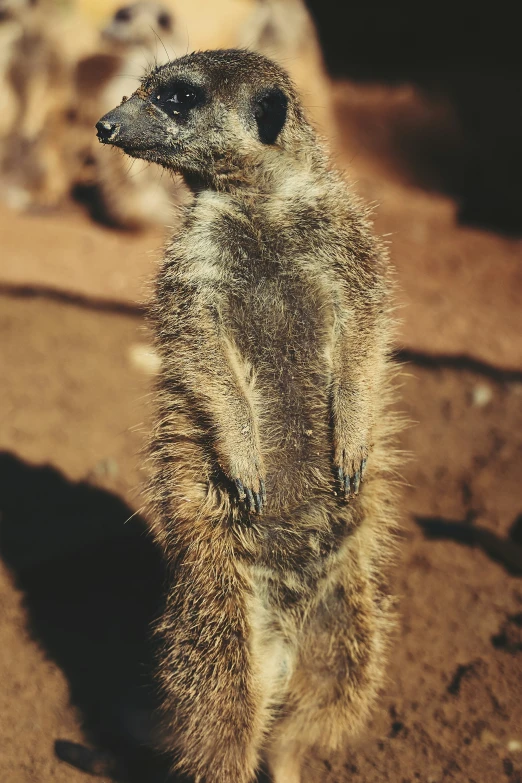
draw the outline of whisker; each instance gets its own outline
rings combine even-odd
[[[146,162],[146,165],[137,171],[136,171],[134,175],[130,176],[131,179],[136,177],[140,175],[148,169],[152,164],[151,162]],[[128,177],[130,173],[129,171],[128,175]]]
[[[170,63],[171,61],[166,47],[163,41],[155,29],[151,27],[152,30],[154,34],[163,47],[164,50],[167,58],[167,62]]]
[[[132,158],[134,159],[131,159],[130,164],[126,172],[126,177],[129,177],[133,167],[136,162],[136,159]]]

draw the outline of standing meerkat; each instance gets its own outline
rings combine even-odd
[[[134,95],[97,122],[99,140],[182,174],[195,196],[168,248],[158,274],[153,315],[157,349],[161,357],[157,421],[151,444],[154,477],[150,486],[158,536],[170,565],[170,582],[159,633],[162,645],[158,675],[162,683],[164,736],[176,766],[192,774],[198,783],[250,783],[264,757],[276,783],[300,783],[308,751],[330,753],[342,747],[365,723],[383,680],[387,642],[393,619],[386,577],[394,515],[391,481],[393,420],[384,411],[390,388],[388,357],[390,336],[389,267],[381,244],[374,238],[367,212],[331,166],[302,110],[291,81],[279,66],[258,54],[241,50],[219,50],[190,54],[151,72]]]

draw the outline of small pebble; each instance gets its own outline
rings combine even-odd
[[[507,744],[507,748],[509,752],[517,752],[522,751],[522,743],[520,740],[512,739]]]
[[[484,384],[480,384],[475,386],[472,393],[472,401],[474,406],[479,407],[483,407],[487,405],[491,400],[493,396],[492,389],[488,385]]]

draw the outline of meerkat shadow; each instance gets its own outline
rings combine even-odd
[[[17,587],[23,592],[29,632],[50,659],[58,665],[68,680],[71,702],[80,712],[87,741],[102,754],[113,759],[111,778],[129,783],[163,783],[170,780],[167,761],[147,749],[147,726],[140,725],[140,716],[154,715],[155,702],[151,671],[154,652],[150,629],[161,607],[165,575],[160,554],[147,534],[145,523],[116,495],[85,482],[73,483],[53,467],[28,465],[12,453],[0,452],[0,555],[12,574]],[[49,754],[57,740],[56,754],[60,757],[61,738],[49,736]],[[86,757],[76,746],[81,762]]]

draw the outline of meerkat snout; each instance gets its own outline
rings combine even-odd
[[[104,121],[99,121],[96,126],[97,130],[97,136],[101,143],[112,143],[116,138],[120,129],[120,125]]]
[[[169,130],[172,137],[173,130],[166,127],[159,111],[154,111],[150,104],[136,93],[129,99],[116,108],[104,115],[96,125],[98,140],[104,144],[111,144],[121,148],[131,156],[162,163],[163,159],[158,159],[155,150],[164,150],[169,143]],[[149,115],[152,109],[153,116]]]

